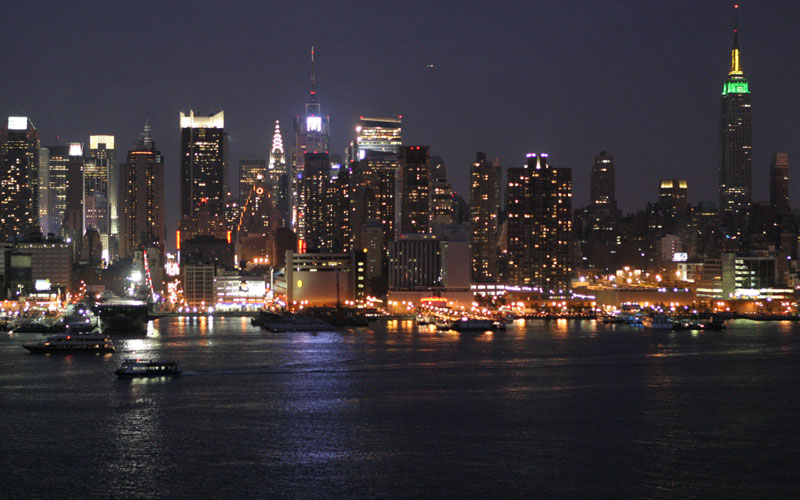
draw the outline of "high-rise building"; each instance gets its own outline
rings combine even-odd
[[[729,230],[733,230],[743,227],[742,220],[746,215],[751,199],[752,176],[751,169],[752,139],[752,124],[751,99],[748,80],[744,76],[741,66],[738,39],[738,21],[734,28],[734,41],[731,53],[731,64],[728,78],[724,84],[721,99],[720,140],[721,149],[720,154],[719,209]],[[738,4],[734,7],[738,11]]]
[[[49,172],[50,162],[50,157],[48,148],[44,147],[39,147],[38,164],[39,205],[39,223],[42,232],[45,236],[51,231],[49,221],[49,194],[50,176]]]
[[[429,186],[430,206],[431,211],[430,226],[432,232],[437,225],[449,225],[454,223],[453,191],[451,185],[448,181],[444,162],[439,156],[433,156],[431,160],[430,182]]]
[[[272,192],[271,197],[277,201],[277,207],[284,225],[290,224],[290,210],[289,174],[286,163],[286,158],[279,120],[276,120],[271,149],[269,153],[268,178],[268,183]]]
[[[479,283],[488,283],[495,282],[497,278],[498,227],[500,207],[500,195],[501,169],[498,159],[488,161],[485,153],[477,152],[476,159],[471,168],[470,203],[470,247],[472,271],[472,279]]]
[[[104,255],[107,259],[116,257],[118,244],[119,224],[117,211],[119,203],[119,174],[115,151],[115,137],[111,135],[90,135],[87,159],[87,167],[92,162],[96,172],[94,176],[95,180],[85,183],[86,196],[95,198],[98,213],[95,227],[100,232]],[[83,174],[87,175],[86,167]],[[87,226],[94,225],[87,222]]]
[[[395,227],[396,237],[405,234],[423,234],[431,232],[431,209],[430,186],[431,160],[428,146],[402,146],[400,149],[395,190],[396,209],[395,214]]]
[[[295,116],[294,122],[295,138],[295,149],[293,153],[292,172],[290,183],[290,199],[292,210],[292,221],[298,235],[304,230],[300,227],[309,219],[303,215],[305,207],[305,201],[300,190],[300,181],[304,175],[304,167],[307,154],[327,154],[329,150],[329,116],[322,116],[320,103],[317,102],[315,84],[314,61],[314,46],[311,50],[311,86],[309,96],[309,100],[305,105],[305,116]]]
[[[374,118],[361,116],[355,129],[356,136],[348,149],[348,158],[351,162],[364,159],[369,152],[376,152],[397,154],[402,144],[402,115],[395,117]]]
[[[128,152],[127,161],[120,165],[120,238],[119,253],[122,258],[131,258],[135,252],[145,247],[157,247],[164,251],[166,242],[166,227],[165,212],[166,208],[164,174],[164,162],[162,154],[156,147],[151,135],[150,125],[146,124],[143,131],[133,149]]]
[[[181,226],[186,231],[181,236],[188,240],[196,234],[213,234],[224,230],[223,215],[225,200],[226,170],[226,135],[224,129],[224,110],[207,117],[196,116],[192,109],[188,115],[180,112],[181,138]]]
[[[616,211],[617,205],[615,194],[615,167],[613,161],[613,156],[601,151],[599,155],[595,157],[590,180],[590,189],[591,207],[592,211],[596,216],[611,215]]]
[[[48,219],[47,232],[57,235],[61,234],[61,228],[65,217],[66,203],[67,173],[70,161],[69,150],[68,146],[55,145],[47,147],[49,171],[48,176]]]
[[[38,160],[40,144],[38,131],[28,117],[18,116],[10,116],[0,129],[0,238],[4,239],[40,231],[39,210],[39,164]]]
[[[83,182],[84,152],[84,144],[77,142],[71,142],[68,147],[68,157],[66,177],[64,218],[61,228],[61,235],[69,242],[71,241],[75,243],[74,247],[76,251],[80,250],[80,245],[84,232],[85,226],[83,218],[84,214],[83,204],[84,192]]]
[[[304,202],[304,208],[298,215],[302,223],[298,224],[298,239],[301,252],[334,252],[336,236],[335,227],[336,212],[342,209],[333,206],[331,196],[331,163],[328,153],[306,153],[304,160],[304,173],[300,183],[299,193]]]
[[[570,243],[572,219],[571,199],[572,195],[571,168],[554,168],[548,161],[548,155],[529,153],[525,167],[508,169],[507,202],[507,226],[508,280],[511,284],[528,287],[550,297],[566,297],[570,287],[570,274],[572,270],[570,259]]]
[[[688,214],[688,182],[684,179],[662,179],[659,184],[658,203],[663,212],[671,218],[679,217]]]
[[[267,174],[267,160],[263,158],[254,157],[256,158],[241,158],[239,162],[239,204],[242,205],[250,194],[257,179],[266,182]]]
[[[770,168],[770,178],[769,182],[770,186],[770,204],[778,214],[789,214],[791,210],[789,196],[789,158],[788,153],[775,153]]]

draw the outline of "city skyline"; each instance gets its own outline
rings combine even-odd
[[[552,21],[532,38],[507,28],[500,40],[456,41],[445,38],[459,28],[458,19],[481,10],[478,4],[468,4],[460,14],[429,6],[420,11],[442,24],[429,47],[411,56],[411,41],[403,41],[380,58],[363,48],[354,52],[371,67],[348,64],[341,48],[357,43],[336,33],[329,18],[312,37],[271,41],[278,33],[265,33],[266,42],[234,55],[209,46],[209,59],[227,69],[202,77],[189,65],[178,64],[159,81],[149,81],[143,91],[119,84],[95,93],[95,84],[77,73],[50,77],[62,62],[36,66],[38,75],[53,85],[9,80],[0,83],[0,102],[8,115],[28,115],[40,131],[43,145],[73,141],[87,142],[89,135],[101,132],[116,135],[118,150],[133,146],[144,121],[149,119],[165,157],[167,185],[178,182],[179,128],[174,117],[179,110],[193,108],[204,116],[225,109],[230,140],[229,165],[236,165],[241,157],[268,156],[275,119],[280,119],[287,135],[292,116],[301,115],[308,93],[309,47],[316,44],[316,84],[324,115],[331,117],[331,154],[343,155],[359,116],[403,115],[404,143],[430,145],[432,155],[443,156],[453,188],[463,196],[468,192],[469,170],[475,151],[485,151],[507,168],[524,164],[525,152],[547,152],[559,159],[558,166],[574,169],[575,207],[587,205],[592,160],[602,149],[614,156],[619,187],[628,181],[644,189],[618,191],[622,212],[640,210],[646,201],[655,201],[660,178],[687,178],[690,201],[715,201],[718,170],[718,99],[728,70],[733,23],[733,3],[721,1],[699,6],[682,1],[666,6],[636,6],[626,10],[618,5],[578,9],[547,4],[520,10],[515,21],[508,9],[498,9],[483,20],[488,26],[504,21],[513,25],[535,17]],[[790,2],[773,2],[768,5],[742,4],[739,23],[742,64],[753,91],[753,201],[768,200],[769,161],[776,151],[798,156],[790,86],[800,69],[794,62],[798,45],[786,20],[800,9]],[[119,61],[136,62],[141,55],[123,42],[115,48],[91,47],[94,52],[117,54]],[[272,61],[269,76],[241,63],[243,56]],[[85,15],[106,17],[112,27],[120,15],[140,14],[99,8]],[[36,39],[20,52],[47,63],[51,56],[37,52]],[[177,200],[170,200],[166,213],[170,233],[178,218]],[[88,37],[75,37],[64,49],[81,52],[90,45]],[[11,40],[16,44],[52,24],[46,16],[30,33]],[[652,92],[670,93],[672,103],[653,101]],[[178,15],[166,5],[157,25]],[[390,42],[370,26],[379,49]],[[591,44],[605,40],[604,51],[588,50]],[[155,57],[156,68],[170,60],[169,54]],[[625,71],[628,61],[642,67],[634,74]],[[229,12],[227,21],[241,20],[242,12]],[[423,32],[435,29],[430,20],[423,22]],[[398,19],[408,19],[409,13],[397,10]],[[238,34],[222,46],[236,43]],[[244,33],[255,28],[245,22]],[[256,15],[257,8],[242,9]],[[291,10],[273,15],[291,15]]]

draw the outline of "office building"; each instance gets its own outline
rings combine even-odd
[[[116,161],[115,144],[115,137],[111,135],[89,135],[89,148],[87,156],[87,166],[92,162],[97,173],[96,185],[87,181],[84,187],[87,192],[87,196],[95,196],[97,201],[105,203],[98,211],[96,225],[101,235],[106,260],[116,258],[119,232],[119,217],[118,213],[119,199],[119,168]],[[84,176],[88,175],[85,167]],[[87,226],[91,224],[87,221]]]
[[[84,193],[83,182],[84,150],[83,143],[71,142],[68,147],[68,156],[66,178],[64,218],[61,229],[61,236],[68,242],[75,242],[74,247],[77,253],[80,249],[80,244],[85,228],[83,217],[84,213],[83,204]]]
[[[791,213],[789,194],[789,158],[788,153],[775,153],[770,167],[769,182],[769,198],[770,204],[778,215],[787,215]]]
[[[241,158],[239,162],[239,204],[242,205],[250,194],[257,179],[266,182],[268,170],[267,165],[267,159],[255,157],[253,158]]]
[[[470,216],[469,220],[472,279],[478,283],[491,283],[497,281],[497,261],[499,226],[501,170],[498,159],[488,161],[485,153],[479,152],[476,156],[476,161],[471,165],[470,180]]]
[[[731,232],[740,232],[751,201],[752,175],[752,122],[751,99],[748,80],[744,76],[741,65],[738,41],[738,21],[734,28],[734,41],[731,53],[731,63],[728,78],[724,84],[721,99],[720,132],[719,209],[723,217],[723,222]],[[734,7],[738,12],[738,4]]]
[[[688,182],[684,179],[662,179],[659,184],[658,203],[661,209],[666,216],[673,219],[682,217],[688,215]]]
[[[224,128],[224,110],[207,117],[195,115],[194,111],[190,110],[189,114],[180,113],[181,136],[181,227],[187,240],[196,234],[224,234],[223,214],[225,201],[226,169],[226,136]]]
[[[351,141],[348,151],[348,160],[352,162],[365,159],[369,152],[387,153],[397,155],[402,143],[402,116],[375,118],[361,116],[355,129],[356,137]]]
[[[38,159],[40,146],[39,133],[29,118],[22,116],[10,116],[0,129],[0,236],[1,240],[40,231],[39,210],[39,163]]]
[[[289,174],[286,162],[286,156],[279,121],[276,120],[271,149],[269,154],[268,177],[272,197],[277,201],[278,210],[282,221],[282,225],[288,226],[291,220],[290,193],[290,187]]]
[[[165,215],[166,209],[164,167],[164,158],[152,139],[150,125],[146,124],[143,131],[133,149],[128,152],[127,161],[120,166],[121,193],[120,200],[120,238],[119,253],[122,258],[131,258],[137,250],[148,247],[158,247],[163,253],[166,243],[166,224]]]
[[[48,218],[47,233],[60,234],[65,215],[66,207],[66,199],[67,173],[70,159],[69,152],[69,146],[56,145],[41,149],[47,149],[48,170],[47,211]]]
[[[431,208],[430,185],[431,161],[428,146],[404,146],[400,148],[396,180],[395,193],[396,206],[395,215],[395,227],[396,237],[405,234],[423,234],[431,232]]]
[[[590,180],[590,189],[591,209],[594,215],[599,216],[607,216],[616,212],[617,206],[615,195],[615,167],[613,161],[613,156],[601,151],[599,155],[595,157]]]
[[[305,105],[305,112],[303,116],[295,116],[294,122],[295,138],[295,147],[292,158],[292,173],[290,181],[290,198],[292,225],[298,233],[299,238],[304,231],[302,227],[308,219],[304,216],[305,202],[303,195],[300,191],[300,182],[304,177],[306,155],[329,154],[329,117],[321,115],[321,103],[317,102],[314,66],[314,48],[311,47],[311,84],[308,101]]]

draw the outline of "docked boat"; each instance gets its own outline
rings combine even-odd
[[[175,376],[180,375],[182,371],[178,362],[165,360],[154,360],[126,359],[115,371],[116,375],[121,378],[141,378],[164,377]]]
[[[492,331],[496,330],[496,325],[494,321],[485,319],[462,319],[453,323],[452,329],[460,332],[469,331]]]
[[[435,329],[438,331],[448,331],[453,329],[452,326],[453,326],[452,322],[443,318],[436,318],[434,321]]]
[[[133,300],[111,300],[94,304],[93,311],[97,316],[101,333],[145,334],[147,330],[147,325],[150,319],[150,315],[149,306],[144,302]]]
[[[336,329],[330,324],[311,316],[302,315],[282,314],[265,311],[260,311],[258,315],[251,320],[251,325],[258,326],[271,332],[308,332],[331,331]]]
[[[46,340],[35,344],[26,344],[22,346],[33,353],[61,353],[84,352],[103,353],[114,352],[114,347],[111,339],[104,335],[88,334],[61,334],[48,337]]]
[[[649,316],[644,316],[642,319],[642,326],[647,329],[658,330],[673,330],[673,322],[669,318],[664,315],[660,314]]]

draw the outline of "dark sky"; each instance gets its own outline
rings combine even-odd
[[[155,140],[167,159],[167,191],[173,193],[168,210],[169,231],[174,230],[178,211],[179,110],[209,113],[223,109],[232,144],[229,158],[233,172],[241,156],[266,155],[275,119],[281,119],[286,143],[292,144],[291,118],[301,112],[308,93],[309,47],[316,45],[318,98],[331,118],[332,153],[342,153],[359,115],[404,115],[404,143],[426,144],[445,160],[449,176],[458,191],[467,196],[468,168],[477,150],[499,157],[504,167],[522,165],[526,152],[548,152],[554,165],[573,167],[575,207],[588,203],[588,179],[594,155],[605,149],[616,157],[618,198],[624,212],[637,210],[656,197],[658,178],[687,177],[691,201],[717,200],[720,90],[728,72],[733,17],[732,2],[724,0],[623,1],[533,0],[521,2],[382,2],[228,2],[195,0],[190,2],[17,2],[5,11],[0,37],[3,64],[0,79],[0,114],[28,114],[42,133],[42,145],[52,145],[57,134],[65,141],[87,141],[89,133],[111,133],[117,136],[117,156],[122,159],[149,118]],[[754,200],[766,200],[769,158],[774,151],[788,151],[792,164],[800,166],[800,25],[800,3],[796,0],[743,1],[740,11],[740,40],[743,68],[751,83],[754,121]],[[792,195],[798,199],[800,175],[792,175]]]

